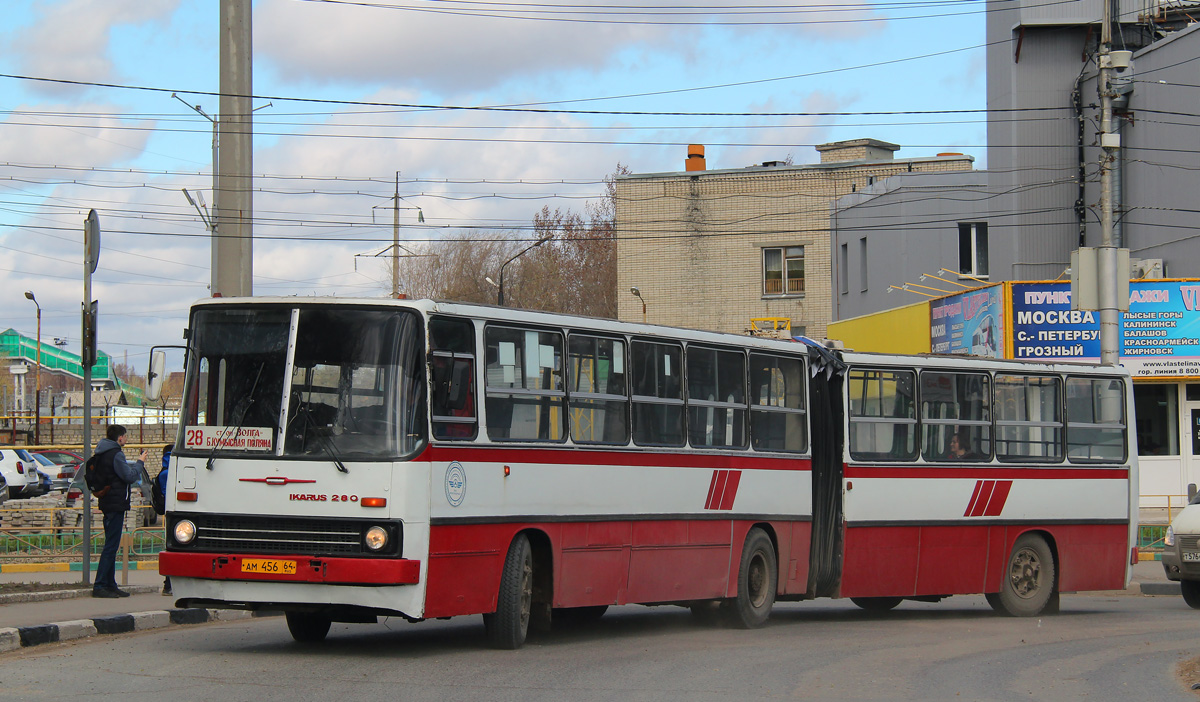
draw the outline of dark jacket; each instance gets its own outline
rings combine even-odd
[[[130,509],[130,487],[138,482],[144,467],[140,459],[130,464],[116,441],[105,438],[97,443],[95,454],[111,454],[101,457],[101,462],[111,466],[114,477],[108,492],[98,498],[98,505],[102,512],[122,512]]]

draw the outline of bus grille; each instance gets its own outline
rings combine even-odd
[[[268,518],[218,515],[196,515],[191,518],[197,528],[193,549],[220,552],[240,552],[321,555],[366,555],[362,543],[362,527],[353,522],[273,517]]]

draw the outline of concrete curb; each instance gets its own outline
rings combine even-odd
[[[1144,582],[1140,584],[1142,594],[1156,596],[1163,595],[1181,597],[1182,596],[1180,583],[1176,581],[1169,581],[1165,582]]]
[[[250,612],[189,608],[140,612],[53,623],[35,626],[0,628],[0,653],[45,644],[100,635],[117,634],[160,628],[176,625],[184,625],[272,616],[279,616],[281,612]]]
[[[13,593],[0,595],[0,606],[9,604],[78,598],[91,596],[92,589],[90,586],[86,588],[22,593]],[[131,593],[140,594],[159,592],[160,586],[154,585],[136,585],[134,586],[121,586],[121,589]]]

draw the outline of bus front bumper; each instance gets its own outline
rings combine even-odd
[[[162,575],[215,580],[259,581],[361,585],[406,585],[420,583],[420,561],[404,559],[377,559],[274,555],[268,556],[164,551],[159,554],[159,570]]]

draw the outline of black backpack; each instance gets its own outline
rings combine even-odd
[[[84,479],[90,492],[95,495],[112,484],[115,474],[112,464],[115,453],[115,449],[101,453],[97,453],[88,458],[84,467]]]

